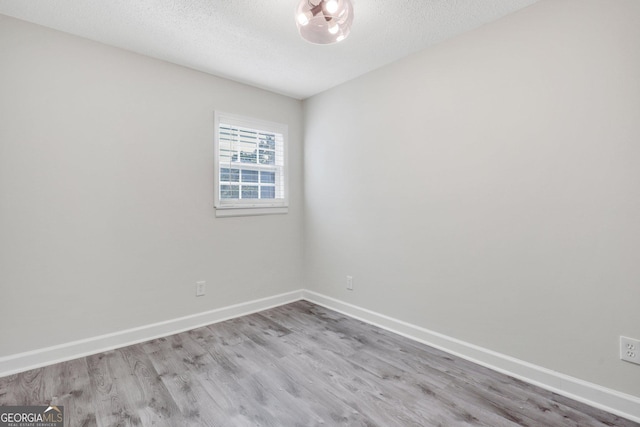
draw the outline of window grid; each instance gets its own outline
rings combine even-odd
[[[285,172],[285,143],[287,127],[283,125],[216,112],[216,165],[217,179],[215,207],[219,209],[286,207],[287,203]]]
[[[258,193],[258,197],[247,197],[250,199],[275,199],[276,190],[275,177],[275,172],[271,171],[261,171],[249,169],[233,168],[220,168],[220,195],[221,199],[245,199],[244,192],[252,187]]]

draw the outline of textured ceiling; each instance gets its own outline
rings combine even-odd
[[[320,46],[309,44],[300,38],[295,25],[293,13],[298,0],[6,0],[0,0],[0,13],[146,55],[298,98],[303,99],[451,37],[497,19],[507,14],[536,2],[535,0],[354,0],[355,19],[351,35],[341,44]]]

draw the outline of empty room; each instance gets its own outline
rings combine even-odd
[[[640,426],[640,0],[278,0],[253,2],[246,0],[0,0],[0,426]]]

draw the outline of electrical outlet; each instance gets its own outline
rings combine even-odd
[[[352,291],[353,289],[353,277],[351,276],[346,276],[346,289]]]
[[[622,360],[638,364],[640,364],[640,340],[637,340],[621,336],[620,339],[620,356],[621,360]]]
[[[196,296],[204,296],[206,292],[206,281],[200,281],[196,282]]]

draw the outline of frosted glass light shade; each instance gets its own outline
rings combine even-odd
[[[295,21],[300,35],[306,40],[315,44],[331,44],[344,40],[350,33],[354,15],[351,0],[301,0],[296,8]]]

